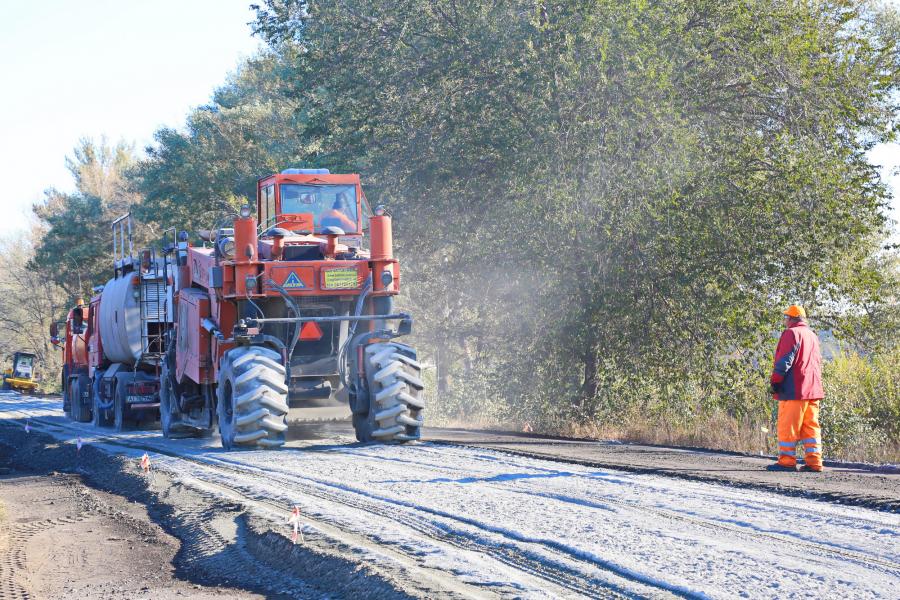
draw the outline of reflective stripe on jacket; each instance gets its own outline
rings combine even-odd
[[[822,361],[818,337],[803,321],[790,326],[782,334],[777,347],[771,379],[773,383],[781,383],[780,391],[775,395],[778,400],[818,400],[824,397],[822,382]]]

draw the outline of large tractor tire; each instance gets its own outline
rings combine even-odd
[[[90,381],[87,377],[81,376],[77,376],[72,379],[70,386],[70,395],[69,400],[71,411],[72,419],[78,422],[86,423],[91,421],[92,406],[84,404],[84,396],[90,394]]]
[[[162,431],[164,437],[170,439],[178,439],[197,436],[199,432],[194,428],[179,422],[181,415],[178,409],[178,403],[175,390],[171,379],[167,361],[163,361],[160,378],[160,423]]]
[[[244,346],[229,350],[223,358],[217,385],[217,413],[222,445],[225,449],[256,447],[275,448],[285,444],[286,418],[288,411],[288,387],[285,383],[285,368],[281,363],[281,356],[273,350],[260,346]]]
[[[419,439],[424,421],[423,410],[425,405],[423,392],[424,386],[421,376],[421,365],[416,359],[416,353],[411,347],[394,342],[384,342],[366,346],[364,356],[368,388],[367,406],[362,406],[363,410],[355,412],[353,422],[357,440],[361,442],[405,442]]]

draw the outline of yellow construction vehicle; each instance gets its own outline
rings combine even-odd
[[[35,379],[34,364],[35,355],[23,352],[16,352],[13,357],[13,365],[11,369],[6,370],[3,376],[2,390],[14,390],[22,392],[33,392],[37,387],[37,383]]]

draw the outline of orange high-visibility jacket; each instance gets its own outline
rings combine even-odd
[[[777,347],[771,380],[774,385],[782,384],[775,396],[778,400],[817,400],[825,397],[822,382],[822,361],[818,337],[805,323],[801,322],[789,326],[782,334]]]
[[[339,226],[347,232],[355,232],[357,228],[357,224],[341,211],[333,208],[322,213],[321,217],[321,227],[333,225]]]

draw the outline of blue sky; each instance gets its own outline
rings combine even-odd
[[[250,34],[251,0],[39,0],[31,2],[0,0],[0,81],[4,82],[0,99],[0,179],[4,187],[0,199],[0,236],[26,227],[31,205],[42,198],[44,188],[73,189],[73,181],[63,163],[81,137],[107,137],[111,143],[121,139],[136,143],[139,150],[152,141],[153,132],[162,125],[181,127],[190,108],[206,103],[215,87],[260,45]],[[900,177],[889,174],[900,167],[900,145],[878,147],[872,154],[872,161],[882,165],[895,190],[900,191]],[[893,218],[900,219],[900,199],[894,198]]]

